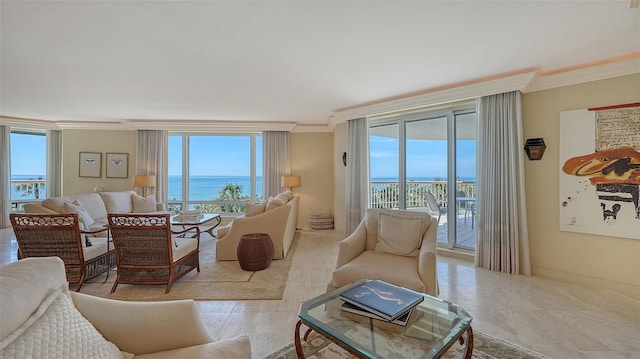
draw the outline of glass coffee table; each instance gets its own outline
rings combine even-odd
[[[222,219],[220,214],[214,213],[205,213],[201,217],[197,218],[189,217],[178,215],[171,216],[170,223],[173,225],[179,225],[183,227],[190,226],[197,226],[202,225],[212,220],[216,220],[216,223],[208,229],[201,231],[208,233],[214,238],[213,230],[221,223]]]
[[[341,309],[342,302],[339,295],[368,280],[360,280],[341,288],[301,303],[298,321],[295,328],[294,340],[298,358],[304,358],[301,341],[301,326],[304,325],[309,328],[302,337],[305,341],[313,330],[335,343],[350,353],[360,358],[440,358],[454,344],[458,341],[465,346],[464,359],[471,358],[473,347],[473,332],[471,326],[472,317],[458,305],[424,294],[425,299],[414,309],[415,320],[410,320],[406,327],[376,321],[369,318],[354,320],[352,315],[344,315]],[[466,346],[464,336],[466,332]]]

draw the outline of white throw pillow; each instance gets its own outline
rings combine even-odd
[[[152,195],[145,197],[140,196],[136,194],[132,194],[133,208],[133,213],[140,213],[153,212],[157,210],[155,197]]]
[[[420,218],[414,218],[395,215],[388,213],[380,212],[378,219],[378,242],[375,249],[376,252],[386,253],[403,256],[409,256],[413,257],[418,256],[423,232],[423,220]]]
[[[62,212],[69,214],[73,213],[77,213],[80,221],[84,223],[86,227],[85,229],[89,229],[89,226],[93,225],[95,221],[88,213],[80,201],[76,200],[72,203],[64,202],[64,211]]]
[[[33,314],[24,323],[8,336],[0,341],[0,357],[5,358],[115,358],[130,358],[134,356],[122,352],[112,343],[106,340],[95,328],[74,306],[68,291],[68,285],[65,283],[47,297]]]
[[[246,208],[245,217],[249,217],[256,216],[256,215],[264,213],[266,208],[267,202],[261,202],[263,203],[254,204],[248,203],[246,204]]]

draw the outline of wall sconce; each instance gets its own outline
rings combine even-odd
[[[541,159],[546,148],[545,142],[544,142],[543,138],[531,138],[526,140],[525,146],[524,148],[529,160],[539,160]]]
[[[347,164],[347,153],[345,152],[343,152],[342,157],[342,161],[345,167]]]
[[[290,190],[293,188],[301,187],[301,177],[299,176],[294,176],[291,175],[287,176],[282,176],[281,179],[281,187],[284,187],[289,189]]]

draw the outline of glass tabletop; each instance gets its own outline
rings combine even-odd
[[[340,298],[341,294],[367,281],[362,279],[351,284],[302,303],[300,308],[299,317],[303,322],[313,327],[322,334],[362,355],[366,358],[388,358],[392,357],[413,358],[436,358],[443,354],[470,326],[472,317],[459,306],[444,300],[424,294],[425,299],[416,306],[406,327],[394,324],[385,323],[361,316],[358,318],[343,312],[341,306],[343,302]]]
[[[170,223],[176,225],[200,225],[212,220],[220,217],[220,214],[210,213],[205,213],[200,217],[177,215],[171,216]]]

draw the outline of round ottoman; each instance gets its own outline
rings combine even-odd
[[[238,261],[242,269],[248,271],[257,271],[265,269],[270,266],[274,253],[274,249],[272,241],[269,235],[265,233],[253,233],[242,235],[239,241],[237,249],[237,255]]]

